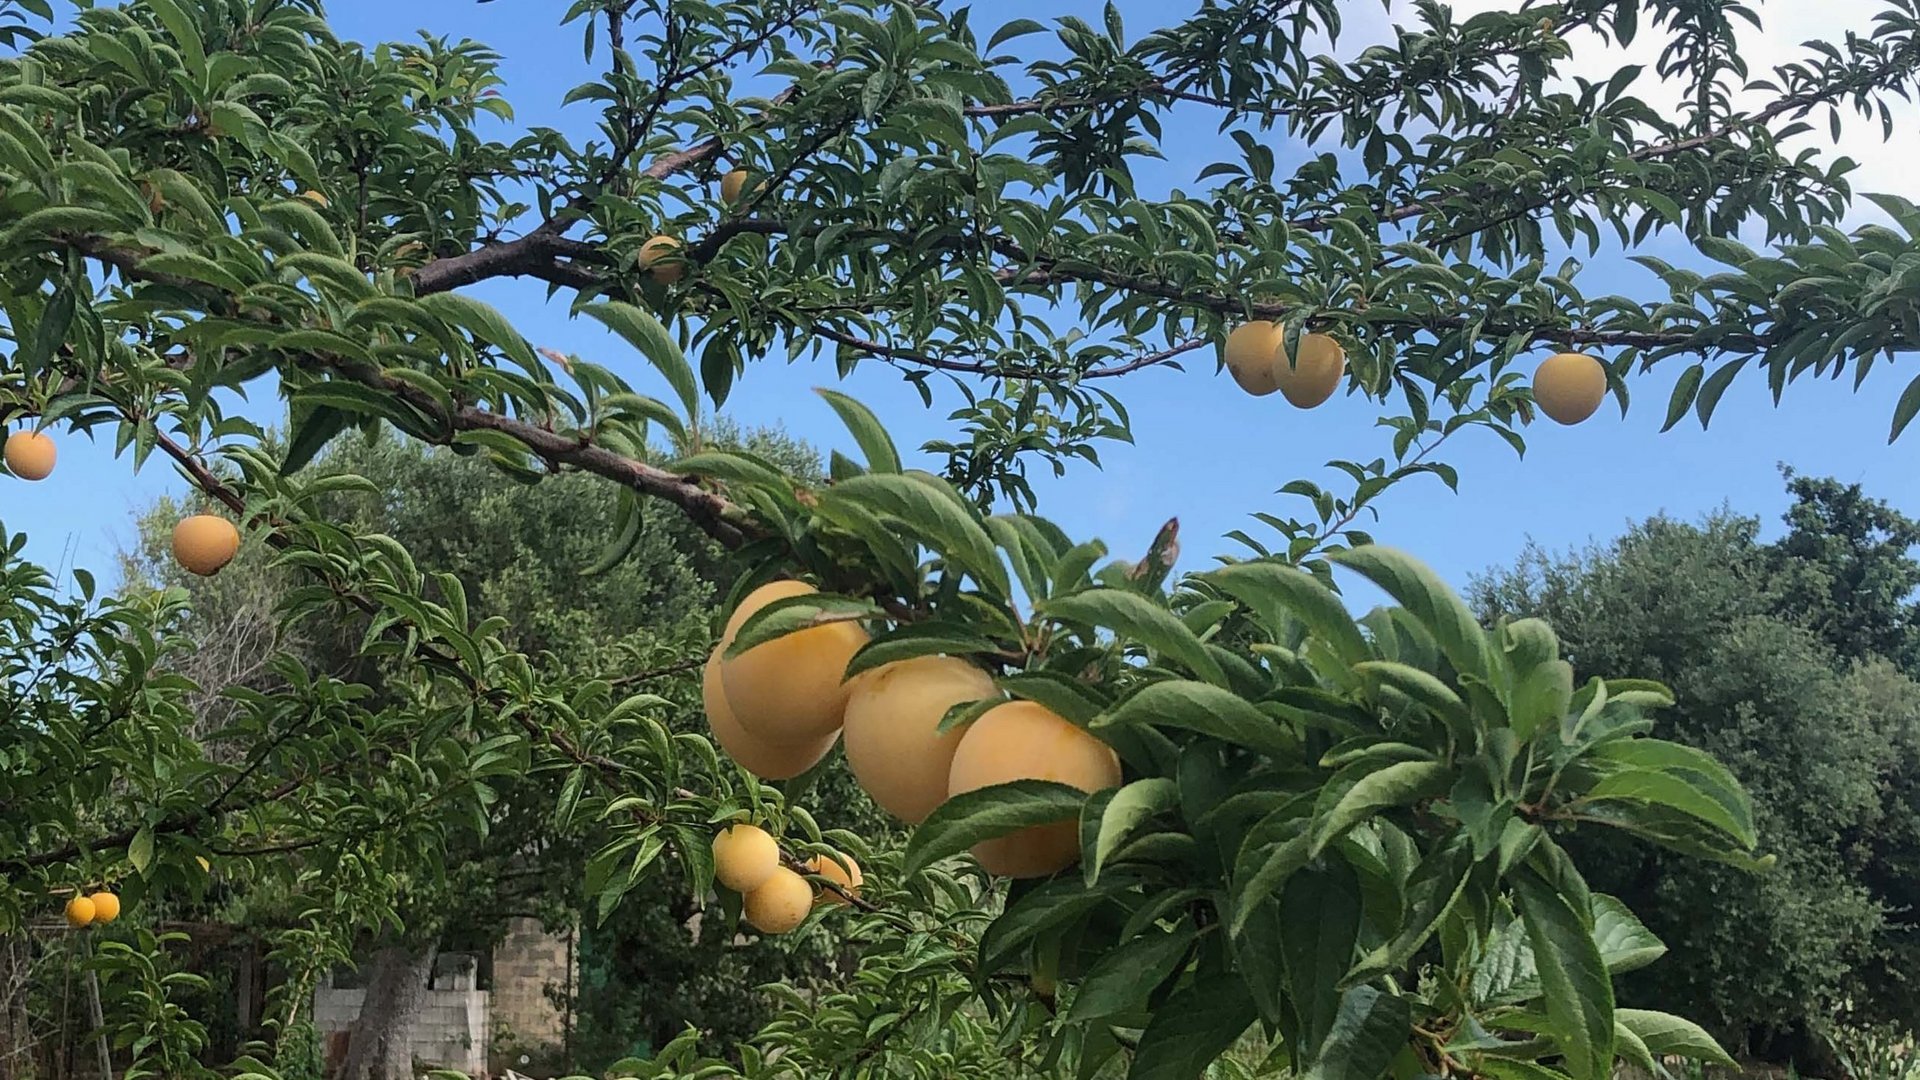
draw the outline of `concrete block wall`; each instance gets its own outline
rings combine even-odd
[[[548,996],[549,986],[564,994],[572,987],[572,935],[550,933],[536,918],[515,918],[510,921],[506,936],[494,950],[492,969],[492,1015],[495,1028],[522,1046],[560,1045],[565,1037],[565,1017]]]
[[[490,1036],[489,993],[469,988],[453,989],[428,989],[421,1013],[409,1036],[414,1058],[474,1075],[485,1074]],[[359,1014],[366,991],[361,988],[340,988],[328,984],[315,989],[314,1023],[321,1035],[348,1030]]]

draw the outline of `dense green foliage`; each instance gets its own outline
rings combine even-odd
[[[11,55],[0,61],[0,303],[14,350],[0,378],[0,418],[107,435],[138,463],[159,452],[272,552],[282,583],[268,666],[189,685],[160,662],[184,643],[172,595],[107,605],[102,623],[20,567],[21,629],[0,658],[54,672],[29,723],[10,713],[0,932],[82,884],[190,887],[197,853],[238,861],[261,894],[285,897],[279,1030],[244,1076],[307,1061],[297,1022],[312,972],[371,936],[415,948],[535,850],[559,849],[595,917],[656,888],[666,859],[708,916],[730,919],[735,896],[710,893],[712,826],[751,817],[780,832],[790,861],[833,843],[874,869],[859,905],[821,917],[859,947],[840,991],[790,1006],[708,1076],[977,1072],[990,1055],[1061,1074],[1188,1080],[1255,1031],[1305,1080],[1460,1073],[1529,1080],[1605,1080],[1619,1061],[1725,1057],[1689,1020],[1617,1006],[1613,984],[1664,950],[1621,901],[1591,888],[1565,841],[1601,829],[1734,866],[1764,866],[1748,795],[1711,755],[1647,734],[1669,691],[1613,666],[1579,684],[1552,628],[1532,618],[1489,626],[1412,556],[1373,547],[1353,524],[1396,481],[1454,472],[1432,454],[1454,432],[1482,429],[1521,447],[1536,407],[1518,367],[1544,349],[1598,350],[1620,405],[1648,366],[1683,367],[1667,416],[1709,418],[1731,379],[1833,373],[1918,347],[1920,209],[1880,197],[1896,227],[1835,228],[1853,203],[1845,162],[1794,148],[1807,115],[1880,114],[1915,88],[1920,20],[1912,0],[1758,78],[1733,50],[1745,6],[1701,0],[1587,0],[1460,21],[1436,3],[1350,61],[1312,54],[1340,26],[1340,0],[1235,0],[1129,29],[1118,15],[977,27],[971,9],[899,0],[579,0],[557,17],[589,46],[575,102],[596,121],[589,135],[515,126],[489,48],[439,39],[364,48],[336,40],[314,0],[143,0],[69,4],[51,36],[45,0],[0,0]],[[609,493],[615,542],[595,563],[664,552],[645,523],[669,506],[728,551],[726,602],[772,576],[803,576],[822,591],[767,606],[738,628],[734,652],[824,621],[862,621],[875,639],[846,669],[929,653],[966,656],[1119,754],[1123,786],[1098,792],[1023,778],[952,797],[896,851],[820,826],[809,780],[763,786],[721,764],[681,700],[621,681],[635,666],[574,648],[592,624],[563,609],[517,623],[520,603],[587,590],[429,534],[417,552],[335,505],[381,484],[305,468],[341,435],[384,425],[530,482],[591,473]],[[1249,317],[1329,334],[1348,358],[1343,385],[1392,435],[1377,460],[1337,463],[1339,490],[1275,477],[1309,506],[1245,561],[1176,577],[1172,527],[1136,563],[1036,515],[1024,471],[1129,435],[1117,378],[1200,354]],[[703,437],[700,413],[779,350],[897,368],[928,393],[962,382],[941,475],[909,468],[879,416],[828,390],[859,451],[811,472]],[[644,381],[535,347],[467,286],[528,277],[646,358]],[[1647,296],[1586,296],[1558,241],[1636,250],[1664,230],[1727,270],[1708,276],[1643,257],[1663,283]],[[1001,888],[958,855],[1027,825],[1078,820],[1081,870]],[[1560,79],[1575,52],[1646,32],[1665,39],[1657,77],[1685,91],[1680,110],[1653,107],[1635,68],[1599,85]],[[126,1046],[136,1072],[205,1073],[191,1019],[150,1006]],[[1134,174],[1194,114],[1222,134],[1164,191]],[[279,626],[366,627],[335,674],[305,664]],[[360,1026],[347,1080],[409,1073],[399,1040]],[[287,443],[228,409],[235,392],[272,386],[288,401]],[[1328,586],[1338,569],[1374,583],[1394,605],[1355,621]],[[160,986],[164,945],[129,918],[127,961]],[[1919,379],[1889,409],[1895,435],[1920,411]],[[749,173],[733,204],[713,197],[721,164]],[[502,534],[501,554],[539,545],[538,519]],[[188,705],[214,691],[232,704],[201,722]],[[1765,254],[1731,239],[1751,225],[1767,230]],[[1275,128],[1307,150],[1280,167]]]
[[[1674,688],[1677,706],[1659,718],[1656,733],[1708,751],[1729,765],[1753,794],[1762,843],[1782,857],[1774,873],[1759,876],[1584,836],[1572,843],[1594,883],[1624,898],[1672,948],[1671,964],[1622,986],[1628,999],[1707,1018],[1726,1038],[1766,1056],[1796,1056],[1817,1068],[1830,1064],[1819,1042],[1839,1020],[1909,1020],[1915,1004],[1916,917],[1911,898],[1920,894],[1915,792],[1920,789],[1920,683],[1914,682],[1914,588],[1920,581],[1916,525],[1852,485],[1792,476],[1788,531],[1778,542],[1759,541],[1759,520],[1722,513],[1695,526],[1658,518],[1601,547],[1557,559],[1539,551],[1478,583],[1474,598],[1483,615],[1548,618],[1564,636],[1580,672],[1634,669]]]

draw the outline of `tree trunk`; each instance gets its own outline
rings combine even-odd
[[[379,950],[374,959],[361,1011],[353,1026],[339,1080],[413,1080],[414,1074],[409,1035],[425,999],[427,984],[437,952],[437,945],[418,949],[394,945]]]

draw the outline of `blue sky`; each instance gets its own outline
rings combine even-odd
[[[1916,434],[1889,448],[1884,440],[1893,404],[1911,371],[1910,363],[1881,364],[1856,396],[1849,381],[1795,383],[1777,410],[1759,378],[1741,379],[1724,397],[1709,433],[1690,421],[1659,435],[1667,394],[1683,363],[1631,383],[1636,407],[1625,420],[1611,404],[1578,428],[1535,425],[1524,461],[1493,436],[1462,435],[1441,456],[1460,470],[1460,494],[1424,478],[1391,491],[1372,530],[1380,541],[1410,549],[1455,581],[1516,556],[1529,537],[1557,549],[1611,536],[1631,520],[1662,512],[1690,518],[1724,505],[1774,521],[1786,504],[1776,464],[1856,482],[1910,512],[1920,511],[1920,471],[1912,468]],[[1100,536],[1116,554],[1136,556],[1167,517],[1181,518],[1185,567],[1201,568],[1214,553],[1240,550],[1221,534],[1239,526],[1261,535],[1249,511],[1296,512],[1274,489],[1296,476],[1327,482],[1326,459],[1379,457],[1388,447],[1370,402],[1341,397],[1310,413],[1292,409],[1278,397],[1245,397],[1201,353],[1187,371],[1149,370],[1109,384],[1131,409],[1136,445],[1103,444],[1104,469],[1075,465],[1063,481],[1036,475],[1042,511],[1078,537]],[[578,28],[555,26],[557,5],[463,0],[334,0],[329,11],[340,35],[365,42],[411,38],[416,30],[481,40],[507,54],[503,70],[520,124],[551,124],[581,134],[594,119],[587,107],[557,108],[564,91],[584,79]],[[82,565],[110,577],[116,551],[131,543],[133,513],[155,496],[185,486],[158,456],[137,474],[107,446],[64,435],[58,472],[41,485],[0,478],[0,522],[30,532],[29,556],[53,566]],[[813,386],[835,385],[871,404],[890,424],[903,450],[951,433],[945,418],[954,397],[925,409],[917,393],[886,369],[871,364],[840,384],[830,361],[793,363],[774,355],[751,365],[727,404],[727,413],[746,425],[777,424],[819,446],[856,450]],[[474,291],[501,308],[534,343],[605,363],[666,398],[637,358],[590,323],[568,321],[563,302],[548,304],[539,285],[505,282]],[[1141,170],[1146,186],[1190,184],[1199,165],[1217,158],[1211,119],[1177,126],[1167,165]],[[1078,0],[976,0],[975,26],[995,26],[1013,17],[1098,16],[1099,5]],[[1581,277],[1588,293],[1646,292],[1644,273],[1603,252]],[[1337,52],[1352,56],[1382,24],[1380,6],[1358,2]],[[1152,0],[1122,3],[1131,33],[1142,33],[1171,6]],[[1894,152],[1848,131],[1846,150],[1873,163],[1893,165]],[[1866,170],[1874,188],[1920,197],[1895,167]],[[1837,0],[1823,9],[1831,16],[1868,6],[1865,0]],[[1583,64],[1611,69],[1620,57],[1604,54]]]

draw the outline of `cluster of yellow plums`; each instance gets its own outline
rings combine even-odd
[[[1229,334],[1225,344],[1225,364],[1237,384],[1250,395],[1263,396],[1279,391],[1296,408],[1313,408],[1327,401],[1338,387],[1346,371],[1345,350],[1332,336],[1314,331],[1301,334],[1291,357],[1285,352],[1285,324],[1269,321],[1254,321],[1239,326]],[[1603,401],[1607,387],[1607,370],[1599,360],[1587,354],[1564,352],[1549,357],[1536,370],[1532,387],[1533,398],[1545,415],[1563,425],[1578,424],[1593,415]]]
[[[843,679],[848,662],[870,638],[855,621],[829,621],[767,641],[731,657],[724,655],[748,617],[777,600],[816,592],[805,583],[783,579],[751,592],[732,614],[704,669],[704,706],[714,738],[736,763],[765,780],[789,779],[815,766],[843,737],[847,762],[857,782],[882,809],[909,824],[918,824],[949,797],[1000,784],[1029,779],[1064,783],[1090,793],[1119,785],[1122,771],[1114,751],[1090,733],[1034,702],[1004,699],[967,724],[941,732],[942,720],[956,707],[1003,697],[992,678],[982,669],[958,657],[929,656],[897,661]],[[1075,820],[1037,825],[975,845],[973,855],[988,873],[1010,877],[1041,877],[1071,866],[1080,854]]]
[[[101,890],[91,894],[75,895],[64,906],[64,917],[70,928],[79,929],[94,924],[104,924],[113,922],[120,915],[121,905],[119,898],[110,891]]]
[[[831,885],[817,890],[801,872],[783,863],[779,844],[764,828],[740,822],[720,831],[712,842],[715,879],[723,886],[743,896],[742,916],[752,927],[767,935],[785,934],[800,925],[814,907],[825,904],[842,904],[857,896],[864,879],[857,863],[849,854],[816,855],[797,866]]]
[[[234,523],[216,515],[202,514],[186,517],[177,523],[172,534],[172,552],[182,567],[197,575],[212,576],[235,558],[241,543],[241,535]],[[53,473],[58,450],[51,437],[40,431],[19,430],[6,437],[3,454],[8,470],[15,476],[28,481],[42,481]]]

